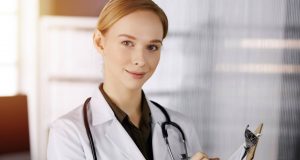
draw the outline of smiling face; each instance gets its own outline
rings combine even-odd
[[[95,32],[94,37],[95,45],[98,51],[102,54],[104,62],[104,82],[105,84],[109,83],[117,87],[124,87],[131,90],[136,90],[141,89],[143,85],[151,76],[154,72],[159,62],[161,49],[163,38],[163,26],[158,16],[152,11],[143,10],[141,11],[136,11],[123,17],[110,27],[104,35],[98,31]]]

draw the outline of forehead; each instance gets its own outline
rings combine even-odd
[[[162,41],[163,35],[163,28],[162,23],[159,17],[154,12],[150,11],[135,11],[123,17],[110,27],[106,35],[107,37],[111,36],[115,37],[121,34],[126,34],[131,35],[139,39],[149,40],[150,39],[161,39]]]

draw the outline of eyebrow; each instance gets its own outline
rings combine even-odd
[[[126,37],[130,39],[136,40],[137,38],[131,35],[125,34],[121,34],[117,36],[120,37]],[[162,46],[162,41],[158,39],[155,39],[150,41],[152,43],[160,43]]]

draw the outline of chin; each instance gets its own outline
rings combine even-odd
[[[122,82],[125,87],[130,90],[141,90],[143,86],[148,79],[150,77],[145,77],[142,79],[136,80],[138,79],[134,79],[128,78],[130,79],[124,79],[123,82]]]
[[[124,84],[124,85],[127,89],[132,90],[141,90],[145,82],[143,81],[144,82],[140,82],[136,81],[138,82],[130,81],[126,81],[122,83]]]

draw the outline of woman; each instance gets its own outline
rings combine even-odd
[[[168,148],[162,135],[161,124],[166,121],[166,117],[161,110],[154,103],[150,102],[142,91],[142,87],[154,72],[159,62],[161,49],[163,41],[167,34],[168,28],[168,21],[166,15],[155,3],[150,0],[113,0],[108,2],[100,14],[97,28],[94,34],[94,45],[103,58],[104,64],[104,80],[90,100],[86,102],[88,108],[87,117],[95,148],[95,153],[97,158],[107,160],[112,159],[116,160],[127,159],[133,160],[152,159],[160,160],[171,159]],[[93,159],[93,152],[84,122],[83,105],[82,105],[54,122],[50,130],[48,149],[48,160],[73,159]],[[168,110],[171,120],[179,125],[182,129],[186,136],[186,140],[188,155],[193,155],[192,160],[208,160],[206,155],[198,151],[200,147],[196,132],[190,120],[178,113]],[[185,152],[184,145],[180,140],[181,136],[177,129],[173,127],[167,126],[170,145],[175,159],[178,159],[179,155]]]

